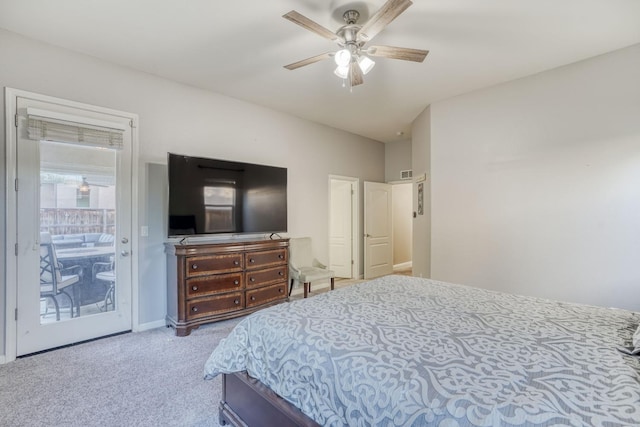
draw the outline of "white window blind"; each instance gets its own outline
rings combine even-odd
[[[99,147],[119,150],[123,148],[123,135],[126,129],[122,124],[87,118],[32,108],[27,108],[27,126],[29,139],[36,140],[43,140]]]

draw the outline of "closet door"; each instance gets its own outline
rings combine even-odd
[[[353,255],[353,218],[354,214],[353,209],[354,190],[353,188],[356,184],[351,180],[346,180],[334,178],[330,178],[330,196],[329,219],[329,266],[330,270],[334,271],[336,277],[350,279],[354,277],[353,268],[354,268]]]
[[[124,331],[131,329],[131,245],[132,131],[130,118],[97,108],[64,101],[54,102],[37,97],[17,97],[16,165],[17,186],[16,209],[17,240],[16,277],[17,312],[16,352],[18,356]]]
[[[365,261],[364,278],[369,279],[393,273],[393,239],[392,216],[392,192],[391,185],[386,183],[364,182],[364,231],[365,235],[364,244],[364,257]]]

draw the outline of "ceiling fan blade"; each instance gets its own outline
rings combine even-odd
[[[370,40],[374,37],[406,9],[413,4],[411,0],[388,0],[368,21],[358,32],[358,38],[365,42]]]
[[[364,80],[363,79],[363,74],[357,62],[354,61],[350,63],[349,77],[350,81],[350,86],[353,87],[358,85],[363,84]]]
[[[337,40],[337,35],[333,32],[324,27],[312,20],[297,12],[293,10],[282,16],[286,19],[304,28],[317,34],[330,40]]]
[[[423,62],[429,51],[425,50],[388,46],[372,46],[367,49],[367,54],[373,56],[417,62]]]
[[[317,62],[330,57],[334,52],[329,52],[318,55],[298,61],[294,63],[283,66],[290,70],[294,70],[301,67]]]

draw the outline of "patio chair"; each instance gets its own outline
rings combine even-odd
[[[105,311],[109,311],[109,304],[115,311],[115,283],[116,281],[114,257],[112,255],[109,262],[95,262],[92,267],[92,281],[94,282],[99,281],[106,282],[108,286],[106,293],[105,292],[104,304],[102,308]]]
[[[68,298],[70,307],[70,317],[74,317],[73,307],[74,301],[71,295],[68,291],[69,287],[81,281],[83,273],[82,268],[76,265],[65,268],[57,259],[56,252],[49,233],[41,233],[40,252],[40,298],[49,299],[53,302],[56,312],[56,320],[60,321],[60,305],[57,299],[59,295],[63,294]]]

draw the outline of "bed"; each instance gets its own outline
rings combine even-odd
[[[220,407],[221,422],[239,425],[406,426],[437,426],[441,427],[535,425],[609,426],[640,425],[640,361],[635,344],[640,348],[640,313],[546,300],[405,276],[387,276],[320,295],[262,310],[246,318],[218,345],[205,364],[205,379],[223,375],[223,400]]]

